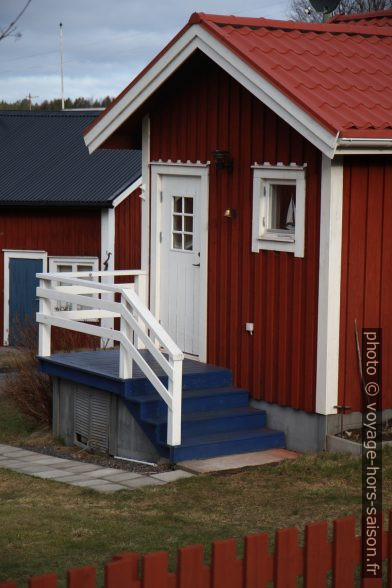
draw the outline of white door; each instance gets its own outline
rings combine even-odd
[[[201,177],[189,176],[162,175],[160,203],[161,209],[161,222],[159,239],[160,243],[160,283],[159,287],[160,311],[160,321],[162,325],[181,349],[186,353],[198,356],[200,352],[199,345],[200,311],[200,220],[201,198]]]

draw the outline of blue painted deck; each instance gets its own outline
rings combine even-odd
[[[131,413],[162,456],[167,457],[173,462],[275,448],[285,446],[284,433],[266,428],[266,413],[249,406],[249,391],[232,386],[232,375],[229,369],[202,363],[194,360],[185,359],[183,363],[182,397],[182,444],[177,447],[170,447],[166,445],[167,422],[167,406],[134,362],[133,369],[133,378],[125,380],[118,377],[119,361],[119,349],[84,352],[61,353],[39,359],[41,370],[48,374],[120,395]],[[144,358],[149,364],[163,383],[167,384],[167,376],[148,351],[143,351]]]

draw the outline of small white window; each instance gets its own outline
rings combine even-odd
[[[274,166],[268,164],[260,165],[254,164],[253,169],[253,209],[252,232],[252,252],[258,252],[262,249],[291,252],[298,257],[304,257],[305,202],[305,166],[298,166],[293,164],[289,166],[278,165]]]
[[[49,257],[49,273],[85,272],[93,272],[98,271],[98,258],[82,257],[76,257],[72,258],[66,257]],[[81,305],[76,305],[68,302],[58,301],[54,303],[54,310],[59,311],[81,310],[87,308]],[[65,286],[66,284],[58,281],[57,286]],[[88,280],[88,278],[79,278],[84,279]],[[93,296],[92,294],[87,296]]]

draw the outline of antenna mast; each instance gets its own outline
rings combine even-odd
[[[63,65],[63,26],[61,22],[59,23],[60,31],[60,58],[61,78],[61,98],[62,110],[64,110],[64,86]]]

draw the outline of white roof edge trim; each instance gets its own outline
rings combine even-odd
[[[141,176],[135,181],[120,194],[112,201],[112,207],[115,208],[135,190],[141,186],[142,182],[142,178]]]
[[[84,137],[85,142],[89,149],[90,153],[94,151],[177,69],[189,56],[194,50],[199,49],[255,96],[327,156],[332,159],[335,153],[338,135],[332,134],[307,113],[284,94],[259,74],[255,70],[199,25],[192,25],[143,76],[129,90],[113,107]]]

